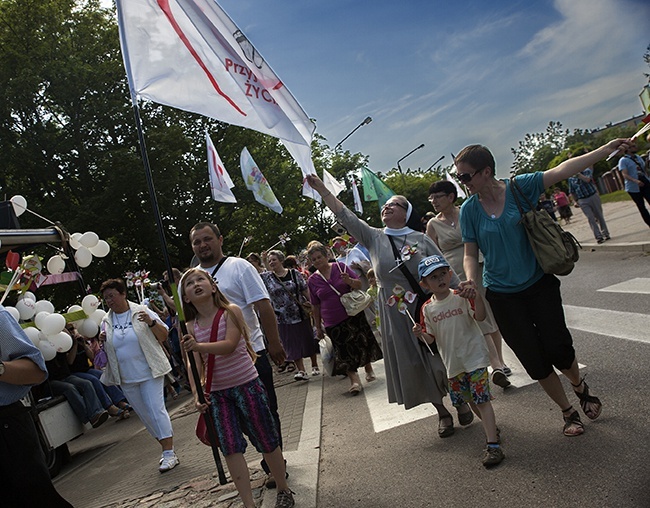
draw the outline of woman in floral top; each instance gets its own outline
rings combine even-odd
[[[299,370],[293,377],[297,380],[309,380],[304,363],[303,358],[310,357],[312,369],[312,376],[319,376],[320,372],[317,361],[317,347],[310,318],[298,303],[300,301],[308,301],[307,285],[302,275],[293,269],[287,269],[282,265],[285,257],[281,251],[272,250],[265,256],[271,270],[260,274],[268,290],[278,323],[280,338],[286,353],[287,362],[294,362]]]

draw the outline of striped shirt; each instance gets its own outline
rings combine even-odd
[[[257,371],[247,350],[244,337],[240,335],[240,339],[236,348],[233,352],[227,355],[214,355],[214,365],[213,374],[210,392],[223,390],[247,383],[258,377]],[[194,336],[197,342],[202,343],[210,342],[211,328],[201,328],[195,320],[194,325]],[[217,336],[217,342],[224,340],[226,335],[227,313],[224,313],[220,321]],[[204,365],[208,366],[208,354],[202,354]]]

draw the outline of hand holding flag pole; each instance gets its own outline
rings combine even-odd
[[[649,115],[642,119],[642,122],[646,122],[629,140],[633,140],[640,136],[649,130],[650,130],[650,115]],[[618,149],[610,153],[606,160],[609,161],[621,151]]]
[[[238,257],[241,257],[242,251],[244,246],[248,244],[253,237],[251,236],[246,236],[243,240],[239,250]]]

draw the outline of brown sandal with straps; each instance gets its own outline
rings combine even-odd
[[[570,405],[567,409],[562,410],[564,422],[563,434],[568,437],[576,437],[584,433],[584,426],[581,420],[578,412],[574,410],[567,416],[563,415],[574,408]],[[571,429],[575,429],[572,432]]]

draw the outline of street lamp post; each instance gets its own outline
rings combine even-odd
[[[348,134],[338,143],[336,144],[334,149],[335,151],[339,149],[344,141],[345,141],[355,132],[361,127],[368,124],[372,122],[372,117],[368,116],[354,129]]]
[[[402,180],[405,187],[405,180],[403,172],[400,165],[400,162],[416,151],[424,147],[426,145],[423,143],[417,147],[412,150],[404,156],[397,161],[397,166],[400,173],[402,177]]]

